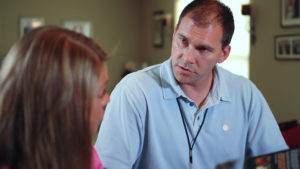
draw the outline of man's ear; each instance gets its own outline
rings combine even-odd
[[[222,56],[218,59],[218,63],[222,63],[223,62],[227,59],[229,55],[231,50],[231,46],[229,45],[228,45],[223,49],[222,54]]]

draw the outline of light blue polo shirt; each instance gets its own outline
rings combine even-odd
[[[205,110],[207,109],[207,114],[201,130],[193,148],[193,169],[213,169],[219,164],[230,161],[236,161],[235,169],[242,169],[245,157],[255,156],[272,152],[283,150],[288,148],[281,134],[277,124],[267,103],[262,95],[252,82],[240,76],[235,75],[216,65],[213,86],[203,106],[199,110],[195,103],[185,95],[175,80],[172,71],[170,58],[165,62],[130,74],[123,78],[113,91],[111,95],[111,100],[107,107],[95,147],[105,168],[112,169],[128,169],[132,168],[145,169],[182,169],[189,168],[189,148],[186,134],[178,105],[176,100],[178,96],[187,124],[187,129],[190,139],[195,136],[202,121]]]

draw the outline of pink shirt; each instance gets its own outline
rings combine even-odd
[[[93,145],[92,148],[92,160],[91,169],[103,169],[103,166],[97,152],[96,151]],[[3,167],[5,168],[0,168],[3,169],[10,169],[7,167]]]
[[[103,169],[103,166],[96,150],[93,145],[92,147],[92,160],[91,169]]]

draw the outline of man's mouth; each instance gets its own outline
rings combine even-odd
[[[179,65],[179,68],[185,72],[192,72],[190,69]]]

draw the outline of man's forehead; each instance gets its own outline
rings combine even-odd
[[[176,32],[176,36],[183,38],[195,43],[195,45],[200,46],[211,46],[211,44],[220,43],[221,46],[222,44],[223,30],[222,26],[218,23],[215,22],[203,25],[196,25],[194,21],[189,17],[185,17],[187,18],[183,18],[181,23],[177,29]],[[208,39],[208,36],[212,38]]]
[[[199,26],[203,26],[211,24],[216,24],[218,23],[219,25],[219,22],[217,14],[214,12],[209,12],[201,10],[195,10],[191,12],[186,15],[183,19],[186,17],[186,18],[190,18],[193,22],[195,25]]]
[[[212,26],[216,27],[220,27],[222,30],[223,32],[222,25],[218,22],[216,21],[215,16],[211,16],[207,21],[203,21],[199,22],[199,21],[194,19],[192,15],[187,15],[183,17],[181,23],[183,23],[177,26],[180,26],[176,29],[179,29],[183,27],[189,26],[193,26],[201,28],[207,28]]]

